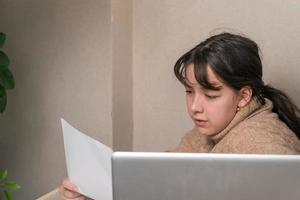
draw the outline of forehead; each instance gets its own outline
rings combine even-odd
[[[209,65],[207,65],[207,80],[213,85],[217,87],[219,86],[223,86],[224,84],[220,79],[213,71]],[[191,64],[186,67],[186,77],[188,84],[195,85],[199,85],[199,84],[196,79],[195,74],[194,68],[194,64]]]

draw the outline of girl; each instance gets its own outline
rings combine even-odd
[[[196,126],[184,136],[181,142],[173,151],[186,152],[242,153],[277,154],[298,154],[300,151],[300,121],[298,116],[299,110],[295,104],[293,104],[289,97],[282,92],[265,84],[262,80],[262,64],[259,55],[259,48],[255,42],[245,37],[228,33],[224,33],[210,37],[182,56],[176,63],[174,69],[176,77],[181,81],[186,88],[186,96],[188,111]]]
[[[266,154],[298,154],[300,151],[300,127],[299,110],[295,104],[293,104],[289,97],[279,90],[265,84],[262,80],[262,65],[257,44],[248,38],[242,36],[229,33],[223,33],[211,37],[202,42],[179,58],[174,67],[174,71],[177,78],[186,87],[186,99],[188,112],[191,118],[195,122],[195,127],[184,136],[179,145],[170,151],[177,152],[249,153]],[[64,180],[61,187],[61,194],[63,199],[85,199],[85,197],[81,196],[74,190],[75,186],[67,180]]]

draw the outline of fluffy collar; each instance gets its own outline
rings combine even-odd
[[[212,141],[216,144],[221,140],[223,139],[225,135],[227,135],[228,132],[241,122],[246,119],[248,119],[258,114],[259,113],[267,110],[272,111],[273,107],[273,106],[272,102],[268,99],[265,99],[265,104],[263,105],[256,99],[258,98],[253,98],[249,103],[249,104],[238,111],[235,116],[226,128],[218,134],[211,137]]]

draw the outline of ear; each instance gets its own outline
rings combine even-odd
[[[241,107],[245,107],[251,100],[252,96],[252,88],[248,86],[247,86],[245,87],[244,87],[239,91],[241,99],[238,104],[238,107],[243,108]]]

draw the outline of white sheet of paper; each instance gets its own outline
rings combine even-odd
[[[112,200],[112,188],[111,165],[111,161],[112,149],[90,137],[82,133],[73,127],[67,122],[63,119],[60,120],[62,124],[64,141],[66,162],[67,167],[68,177],[78,188],[80,193],[96,200]]]

